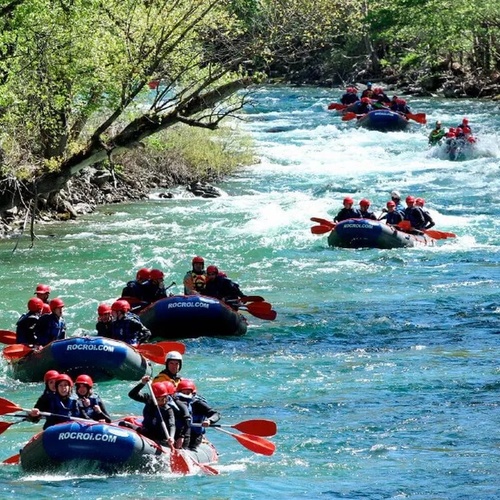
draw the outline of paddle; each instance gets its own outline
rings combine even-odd
[[[221,427],[232,428],[244,433],[255,435],[255,436],[270,437],[275,435],[277,431],[277,427],[275,422],[271,420],[261,419],[253,419],[251,420],[243,421],[239,423],[232,425],[216,424],[212,424],[208,427]],[[203,424],[192,424],[192,426],[197,427],[201,427]]]
[[[135,347],[136,351],[146,358],[156,363],[161,364],[165,364],[165,352],[161,345],[155,344],[141,344]]]
[[[316,226],[312,226],[311,229],[311,233],[314,234],[318,235],[325,234],[330,232],[335,228],[330,226],[324,225],[318,225]]]
[[[429,230],[423,230],[424,233],[435,239],[440,239],[455,238],[456,236],[457,235],[451,232],[447,232],[431,229],[427,229]]]
[[[183,475],[189,474],[190,470],[189,464],[184,456],[176,449],[171,444],[170,463],[171,471],[174,473],[185,474]],[[146,383],[150,393],[151,399],[157,410],[157,414],[159,415],[160,419],[161,426],[166,438],[170,440],[170,435],[162,415],[155,395],[154,394],[151,381],[149,381]]]
[[[266,306],[264,307],[260,305],[265,304],[269,304],[264,302],[257,302],[255,303],[250,303],[243,307],[240,307],[240,309],[247,310],[251,314],[256,317],[260,319],[268,320],[272,321],[276,319],[277,315],[276,311],[270,309]]]
[[[311,221],[319,223],[319,224],[327,226],[331,226],[331,230],[332,229],[335,227],[336,223],[332,221],[327,220],[322,218],[315,217],[311,217],[310,219]]]
[[[3,351],[3,355],[6,359],[11,360],[16,360],[24,357],[33,352],[33,348],[30,347],[23,344],[13,344],[5,347]]]
[[[239,299],[241,303],[254,302],[263,302],[265,299],[263,297],[259,296],[244,296]]]
[[[425,113],[417,113],[415,114],[409,113],[408,112],[405,116],[409,119],[411,119],[421,124],[426,124],[427,122]]]
[[[1,421],[0,424],[0,434],[4,433],[9,427],[18,423],[20,422],[14,422],[8,423],[10,422],[5,422]]]
[[[261,437],[248,434],[235,434],[228,431],[219,427],[214,427],[214,429],[218,431],[229,435],[236,439],[240,444],[255,453],[264,455],[269,456],[273,455],[276,448],[276,446],[270,441]],[[212,426],[208,427],[211,428]]]
[[[15,332],[7,330],[0,330],[0,343],[9,344],[15,344],[17,341]]]
[[[150,345],[160,346],[163,350],[165,354],[166,353],[172,351],[177,351],[181,354],[184,354],[186,350],[186,347],[184,343],[173,341],[159,341],[161,342],[156,342]],[[163,363],[165,360],[164,358]]]
[[[341,120],[344,121],[349,121],[356,118],[360,118],[365,115],[363,114],[361,114],[359,115],[353,112],[348,112],[343,115]]]
[[[347,108],[347,105],[346,105],[339,103],[330,103],[327,109],[332,110],[332,109],[335,110],[340,111]]]
[[[2,461],[4,462],[1,463],[6,464],[18,464],[20,461],[20,454],[16,454]]]

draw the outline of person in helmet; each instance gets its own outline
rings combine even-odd
[[[383,90],[381,87],[378,87],[373,90],[373,93],[372,100],[376,100],[373,104],[374,108],[387,108],[387,106],[391,101],[391,100]]]
[[[103,337],[108,338],[112,338],[112,333],[111,329],[112,321],[112,310],[110,305],[104,303],[100,303],[97,309],[97,314],[98,316],[96,325],[97,335]]]
[[[237,310],[239,306],[239,299],[245,296],[240,289],[239,285],[230,279],[224,274],[219,272],[219,269],[215,266],[212,265],[207,267],[207,279],[204,294],[210,297],[213,297],[225,302],[234,309]]]
[[[404,215],[405,208],[401,201],[401,195],[399,191],[395,190],[394,189],[391,193],[391,199],[395,204],[396,211],[400,212],[404,217]]]
[[[180,401],[186,405],[190,413],[191,419],[191,433],[188,448],[195,451],[202,442],[207,427],[216,423],[220,420],[221,416],[218,411],[210,407],[204,398],[198,396],[195,383],[189,379],[182,379],[177,386],[175,398],[176,402]]]
[[[354,199],[348,196],[343,199],[343,207],[334,218],[334,222],[340,222],[344,220],[356,218],[361,218],[361,214],[358,209],[353,209]]]
[[[424,208],[425,202],[424,198],[419,197],[415,199],[415,205],[421,209],[423,213],[426,222],[424,228],[425,229],[429,229],[435,226],[435,223],[432,218],[428,210]]]
[[[159,269],[152,269],[150,272],[150,276],[148,281],[143,284],[143,291],[142,300],[149,304],[161,299],[166,298],[167,296],[164,280],[165,275],[163,271]]]
[[[403,221],[403,216],[400,212],[396,210],[396,206],[395,202],[391,200],[387,202],[386,207],[385,214],[378,219],[381,220],[386,220],[386,224],[391,225],[396,225]]]
[[[43,301],[39,298],[35,297],[29,300],[27,305],[28,311],[19,318],[16,324],[16,343],[32,346],[37,345],[37,338],[35,332],[36,325],[42,313],[44,305]]]
[[[50,314],[51,310],[49,304],[49,296],[51,292],[51,290],[50,286],[43,284],[38,284],[36,288],[35,293],[36,296],[43,301],[44,305],[42,312],[42,314]]]
[[[98,395],[93,392],[94,383],[91,377],[85,374],[80,374],[75,380],[75,391],[77,399],[77,406],[80,413],[84,418],[86,418],[97,421],[110,423],[111,421],[102,399]]]
[[[144,285],[149,281],[150,277],[151,270],[147,268],[141,268],[137,271],[135,280],[129,281],[123,289],[121,295],[122,298],[136,299],[139,301],[144,301]]]
[[[373,220],[377,220],[377,218],[373,211],[369,210],[370,205],[370,201],[364,198],[359,203],[360,208],[359,210],[362,218],[367,219]]]
[[[63,315],[64,301],[60,298],[54,298],[49,303],[52,312],[49,314],[43,314],[38,321],[35,328],[35,334],[37,338],[37,346],[44,346],[55,340],[60,340],[66,338],[66,324]]]
[[[366,87],[363,91],[361,95],[361,99],[366,97],[367,98],[372,99],[374,96],[374,92],[372,86],[372,82],[367,82]]]
[[[80,414],[78,409],[76,399],[71,394],[73,383],[72,379],[66,374],[59,374],[55,380],[55,394],[46,400],[47,406],[42,409],[36,407],[31,410],[28,415],[30,420],[36,422],[42,417],[41,412],[47,412],[53,415],[47,416],[43,428],[44,430],[51,426],[64,422],[71,419],[67,417],[87,418]]]
[[[472,134],[471,128],[470,128],[468,119],[464,117],[461,123],[457,126],[455,130],[462,134],[466,137]]]
[[[141,392],[145,386],[151,379],[146,375],[141,378],[141,382],[132,389],[127,395],[135,401],[144,403],[142,429],[141,427],[140,432],[151,439],[162,445],[176,446],[174,448],[187,448],[190,441],[191,420],[188,408],[181,402],[177,403],[171,398],[175,391],[175,386],[170,382],[153,382],[150,386],[154,396],[154,399],[150,393],[143,393]],[[163,428],[162,421],[164,422],[168,432],[168,436],[166,436]]]
[[[359,101],[359,97],[357,93],[357,89],[356,88],[351,86],[346,88],[346,92],[342,95],[340,100],[341,104],[348,106],[355,103]]]
[[[145,327],[138,316],[130,311],[131,307],[128,301],[121,299],[114,302],[111,306],[112,321],[110,326],[111,338],[122,341],[130,345],[135,346],[148,340],[151,336],[150,330]]]
[[[430,146],[432,146],[437,145],[441,143],[441,141],[445,135],[445,131],[442,127],[442,125],[441,121],[436,121],[435,127],[431,132],[429,135],[428,140]]]
[[[51,405],[51,400],[54,396],[56,391],[56,381],[60,374],[57,370],[48,370],[44,375],[45,388],[43,392],[39,397],[33,407],[37,409],[41,412],[46,412],[50,411]],[[30,413],[26,419],[32,422],[37,422],[40,420],[40,416],[32,417]]]
[[[407,208],[405,209],[404,220],[409,221],[413,230],[416,230],[416,232],[420,232],[425,226],[426,222],[421,208],[415,205],[415,198],[412,196],[407,196],[406,199]]]
[[[184,295],[198,295],[204,293],[206,278],[206,273],[204,269],[204,261],[203,257],[199,256],[195,256],[192,260],[192,269],[186,272],[183,280],[184,288]]]
[[[356,102],[350,109],[355,113],[359,115],[363,115],[373,110],[373,107],[371,103],[371,99],[370,98],[365,96],[366,97],[362,97],[360,101]]]
[[[393,97],[389,105],[389,109],[394,112],[404,115],[412,113],[410,108],[407,104],[406,100],[396,97],[398,96],[393,96]]]
[[[154,378],[153,382],[172,382],[175,386],[180,382],[181,378],[178,374],[182,368],[183,356],[177,351],[171,351],[166,354],[165,363],[165,369],[158,373],[158,375]]]

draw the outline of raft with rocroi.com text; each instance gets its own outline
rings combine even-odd
[[[138,380],[143,376],[152,374],[152,364],[139,352],[131,346],[123,342],[103,337],[72,337],[52,342],[39,351],[35,350],[24,356],[11,362],[10,367],[13,377],[24,382],[32,382],[43,381],[44,374],[49,370],[54,369],[62,373],[67,373],[73,378],[81,374],[87,374],[97,381],[116,379],[127,380]]]
[[[217,299],[201,295],[179,295],[162,299],[152,304],[140,313],[141,322],[152,332],[153,337],[168,339],[193,338],[203,336],[235,336],[244,335],[247,330],[247,322],[243,315]]]
[[[418,245],[426,245],[431,246],[435,243],[434,239],[425,234],[412,234],[399,230],[394,227],[378,221],[367,219],[350,219],[337,223],[331,232],[328,237],[328,244],[333,247],[352,248],[376,248],[385,249],[411,247]]]
[[[76,470],[80,473],[102,472],[108,474],[128,472],[155,472],[164,471],[171,472],[170,467],[171,450],[163,447],[132,429],[115,423],[109,424],[92,421],[70,421],[52,426],[34,436],[20,452],[20,465],[23,471],[30,473],[57,472],[72,472]],[[182,453],[184,462],[193,468],[183,473],[196,472],[196,463],[205,464],[218,462],[218,455],[212,444],[207,442],[201,444],[196,451],[186,450],[177,450],[176,453]]]

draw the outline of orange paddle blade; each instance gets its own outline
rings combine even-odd
[[[20,454],[16,454],[2,461],[4,462],[1,463],[8,464],[18,464],[20,461]]]
[[[156,363],[161,364],[165,364],[165,353],[162,347],[156,344],[141,344],[135,348],[141,355],[150,360]]]
[[[15,332],[7,330],[0,330],[0,342],[6,344],[12,345],[17,343],[16,334]]]
[[[311,217],[310,220],[314,222],[317,222],[318,224],[327,226],[331,226],[332,230],[335,227],[336,223],[332,221],[327,220],[322,218],[315,217]]]
[[[328,105],[328,109],[331,110],[337,110],[339,111],[345,109],[347,106],[343,104],[339,103],[331,103]]]
[[[263,419],[253,419],[251,420],[243,421],[233,425],[228,426],[241,432],[251,434],[257,436],[268,436],[266,437],[274,436],[277,432],[277,426],[275,422],[271,420]]]
[[[14,360],[19,359],[33,352],[32,348],[22,344],[13,344],[15,345],[10,345],[3,349],[3,355],[6,359],[10,360]]]
[[[324,225],[318,225],[316,226],[312,226],[311,229],[311,233],[313,234],[320,235],[328,233],[332,231],[333,229],[333,227]]]
[[[353,112],[348,112],[343,115],[341,120],[344,121],[349,121],[354,119],[357,118],[357,114]]]
[[[184,354],[186,350],[186,346],[182,342],[170,341],[161,341],[150,345],[156,345],[161,347],[165,353],[167,353],[171,351],[177,351],[181,354]]]

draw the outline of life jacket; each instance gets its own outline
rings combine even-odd
[[[96,412],[93,407],[97,405],[102,409],[102,401],[99,396],[89,395],[91,396],[78,397],[77,402],[77,407],[79,412],[83,417],[84,419],[86,415],[89,419],[96,420],[103,419],[104,417],[103,413]],[[90,406],[85,406],[83,402],[83,398],[90,400]]]
[[[150,336],[149,330],[143,325],[138,316],[133,313],[127,312],[123,318],[113,321],[110,327],[113,339],[122,341],[134,346]]]
[[[44,430],[53,425],[67,421],[66,417],[74,417],[79,415],[76,398],[70,397],[62,398],[56,393],[51,397],[49,397],[48,404],[49,407],[48,412],[60,416],[50,416],[46,418],[46,421],[43,427]]]
[[[16,325],[16,342],[21,344],[32,345],[37,344],[36,340],[35,329],[40,315],[29,311],[20,317]]]
[[[35,328],[35,332],[38,344],[44,346],[55,340],[60,340],[65,338],[66,334],[66,325],[64,320],[62,317],[58,317],[54,312],[50,314],[46,314],[41,316],[38,321]]]
[[[191,398],[186,396],[182,394],[178,394],[178,399],[184,403],[187,407],[191,416],[191,423],[194,424],[201,424],[207,416],[199,412],[200,407],[196,402],[202,402],[206,403],[206,400],[200,396],[195,395]],[[200,425],[192,426],[191,427],[191,435],[197,436],[202,435],[206,433],[206,429]]]

